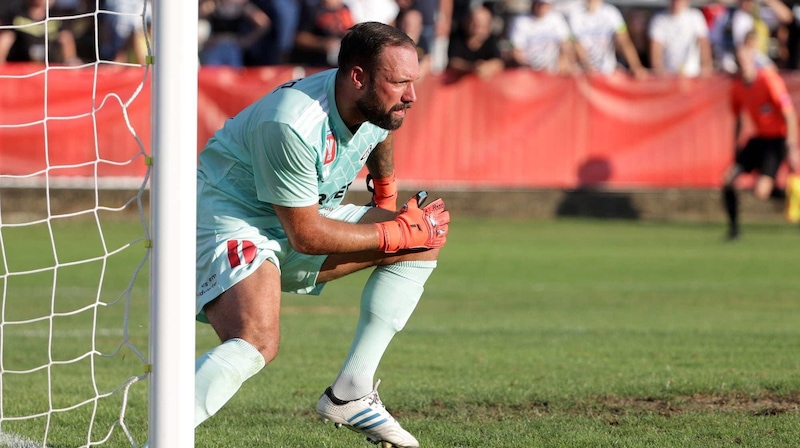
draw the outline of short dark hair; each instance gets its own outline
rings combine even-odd
[[[362,67],[368,74],[373,75],[377,69],[383,49],[387,47],[400,46],[408,46],[411,50],[416,50],[416,44],[409,36],[396,27],[378,22],[363,22],[352,26],[342,40],[338,57],[338,67],[340,72],[345,74],[356,66]]]

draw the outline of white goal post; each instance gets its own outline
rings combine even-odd
[[[194,448],[194,390],[195,322],[194,317],[197,124],[198,16],[198,2],[194,0],[155,0],[153,19],[154,60],[153,73],[153,170],[151,202],[153,235],[153,246],[151,270],[151,323],[150,346],[151,361],[149,430],[150,448]]]

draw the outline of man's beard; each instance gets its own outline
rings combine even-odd
[[[405,103],[393,106],[388,112],[383,109],[383,105],[380,101],[376,90],[371,86],[364,97],[356,100],[356,106],[358,110],[367,121],[381,128],[388,130],[396,130],[402,125],[404,117],[398,117],[393,115],[393,111],[408,109],[412,105],[409,103]]]

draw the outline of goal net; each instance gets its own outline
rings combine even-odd
[[[196,108],[196,85],[189,81],[196,73],[196,57],[186,56],[196,42],[197,2],[143,2],[134,10],[116,7],[129,2],[65,0],[40,9],[47,1],[24,0],[0,4],[0,42],[14,42],[6,55],[0,43],[0,447],[140,447],[149,442],[150,448],[193,446],[192,410],[194,342],[193,311],[193,260],[188,268],[166,269],[176,243],[193,259],[194,231],[194,164],[196,153],[195,113],[188,122],[172,122],[167,104],[180,102],[184,114]],[[163,33],[159,24],[171,20],[172,33]],[[163,68],[154,62],[157,55],[165,55]],[[168,328],[181,333],[169,338]],[[126,25],[133,34],[125,38]],[[161,45],[152,45],[158,35]]]

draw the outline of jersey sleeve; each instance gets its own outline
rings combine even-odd
[[[554,13],[552,14],[555,31],[558,37],[560,42],[566,42],[572,40],[572,33],[570,28],[565,17],[559,13]]]
[[[509,25],[509,41],[513,47],[518,49],[523,47],[525,38],[524,39],[523,29],[524,27],[521,23],[524,18],[518,17],[514,17]]]
[[[612,8],[608,8],[608,19],[615,33],[617,34],[628,33],[627,25],[619,9],[609,4]]]
[[[765,74],[765,79],[770,97],[774,103],[779,105],[782,111],[792,110],[794,106],[785,84],[776,70],[763,69]]]
[[[709,29],[705,18],[700,10],[692,9],[692,15],[694,30],[698,38],[705,38],[709,36]]]
[[[663,28],[663,13],[657,13],[652,19],[649,25],[648,30],[648,36],[650,39],[659,43],[664,43]]]
[[[272,204],[289,207],[303,207],[315,204],[319,202],[317,163],[317,153],[287,124],[271,121],[262,123],[250,137],[250,148],[257,148],[252,151],[253,170],[258,200]]]

